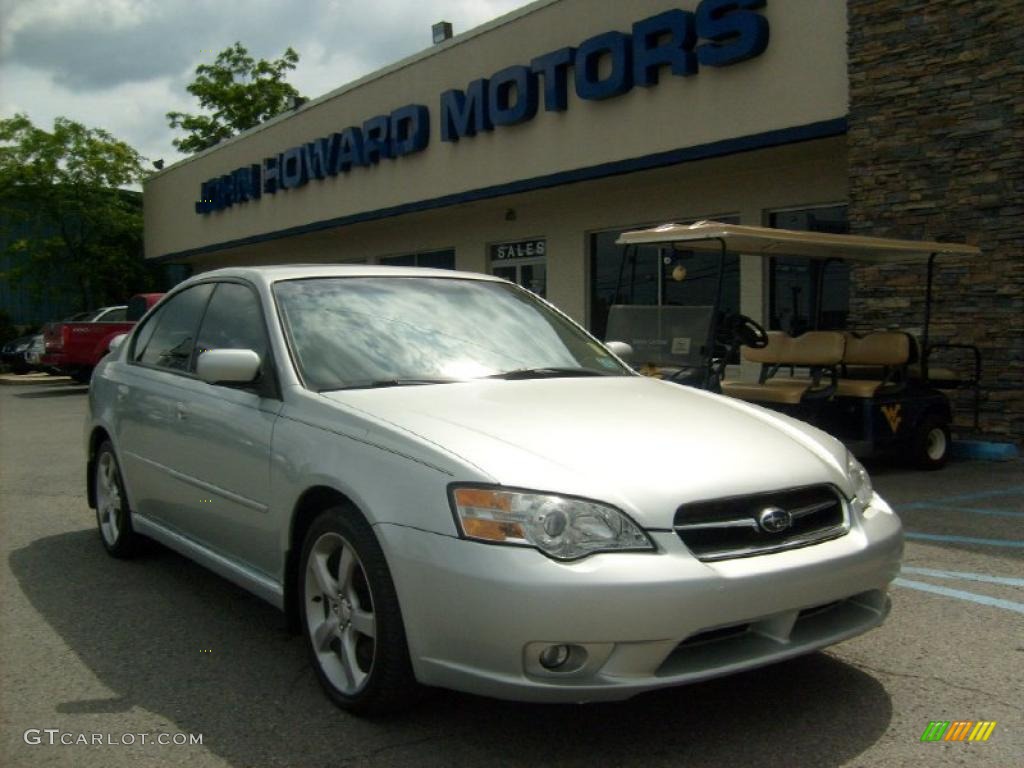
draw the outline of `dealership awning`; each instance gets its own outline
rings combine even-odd
[[[744,254],[767,256],[797,256],[819,259],[841,259],[872,263],[887,263],[911,261],[927,261],[933,254],[952,255],[979,255],[979,247],[960,243],[905,240],[777,229],[762,227],[727,224],[711,221],[702,221],[690,225],[668,224],[648,229],[624,232],[616,242],[621,245],[676,244],[687,250],[721,250],[723,242],[727,250]]]

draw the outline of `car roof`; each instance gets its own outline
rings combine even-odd
[[[441,269],[376,265],[298,264],[284,264],[260,266],[232,267],[213,270],[195,275],[190,282],[198,280],[215,278],[236,277],[269,284],[282,281],[318,278],[361,277],[385,277],[440,278],[504,282],[501,278],[480,273]]]
[[[926,261],[933,254],[979,255],[981,250],[974,245],[929,241],[919,241],[813,232],[809,232],[722,223],[713,221],[701,221],[691,225],[667,224],[655,228],[625,232],[617,240],[617,244],[628,245],[681,243],[688,250],[719,251],[723,242],[728,250],[744,254],[766,256],[798,256],[821,259],[839,259],[879,264],[907,261]]]

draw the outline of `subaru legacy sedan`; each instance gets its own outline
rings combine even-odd
[[[144,537],[159,541],[277,606],[304,636],[313,667],[330,700],[356,713],[379,714],[408,705],[420,686],[438,686],[514,700],[578,702],[623,699],[647,690],[733,673],[820,649],[878,626],[889,612],[888,585],[898,572],[902,548],[901,523],[842,444],[803,423],[737,400],[638,375],[610,350],[554,307],[515,284],[481,274],[365,266],[281,266],[217,270],[194,277],[164,297],[95,369],[86,428],[88,494],[106,550],[115,557],[128,557]]]

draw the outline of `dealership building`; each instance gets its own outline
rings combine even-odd
[[[300,262],[417,265],[496,273],[539,293],[602,337],[611,304],[708,305],[718,285],[712,257],[688,259],[685,270],[656,248],[627,255],[614,243],[622,231],[653,225],[706,219],[774,227],[973,243],[983,250],[979,258],[939,261],[931,337],[944,342],[978,346],[983,356],[980,432],[988,439],[1024,440],[1024,50],[1024,4],[997,0],[634,0],[628,3],[540,0],[478,28],[457,35],[157,173],[145,185],[146,256],[203,270],[224,266]],[[723,306],[795,334],[814,324],[863,330],[893,326],[920,331],[923,320],[925,270],[920,266],[849,266],[729,254],[722,291]],[[969,426],[971,399],[962,397],[957,422]]]

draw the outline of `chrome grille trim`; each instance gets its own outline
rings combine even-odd
[[[741,527],[749,527],[756,530],[759,526],[756,519],[752,518],[739,518],[741,519],[710,522],[674,525],[673,529],[677,531]],[[790,518],[798,519],[830,507],[835,502],[829,501],[804,506],[793,510],[789,510]]]
[[[816,485],[684,504],[676,511],[676,521],[693,513],[698,518],[693,522],[677,522],[672,528],[684,543],[699,560],[707,562],[764,555],[817,544],[843,536],[850,531],[850,511],[846,497],[833,485]],[[764,534],[761,541],[750,541],[763,533],[756,518],[748,516],[751,509],[766,506],[779,506],[787,511],[792,521],[804,521],[804,526],[816,524],[806,519],[823,512],[827,518],[809,530]],[[736,506],[741,507],[745,515],[701,520],[700,515],[716,517]],[[797,502],[801,496],[811,496],[811,502],[788,508],[784,501]],[[722,541],[714,542],[715,531],[720,531]],[[696,541],[692,535],[688,542],[688,534],[696,534]],[[815,495],[822,500],[812,500]]]
[[[849,529],[848,524],[825,529],[815,534],[802,537],[794,537],[781,544],[773,546],[752,547],[741,549],[731,549],[714,552],[702,553],[698,558],[703,562],[711,562],[728,559],[735,559],[775,553],[812,545],[838,538],[847,533]]]

